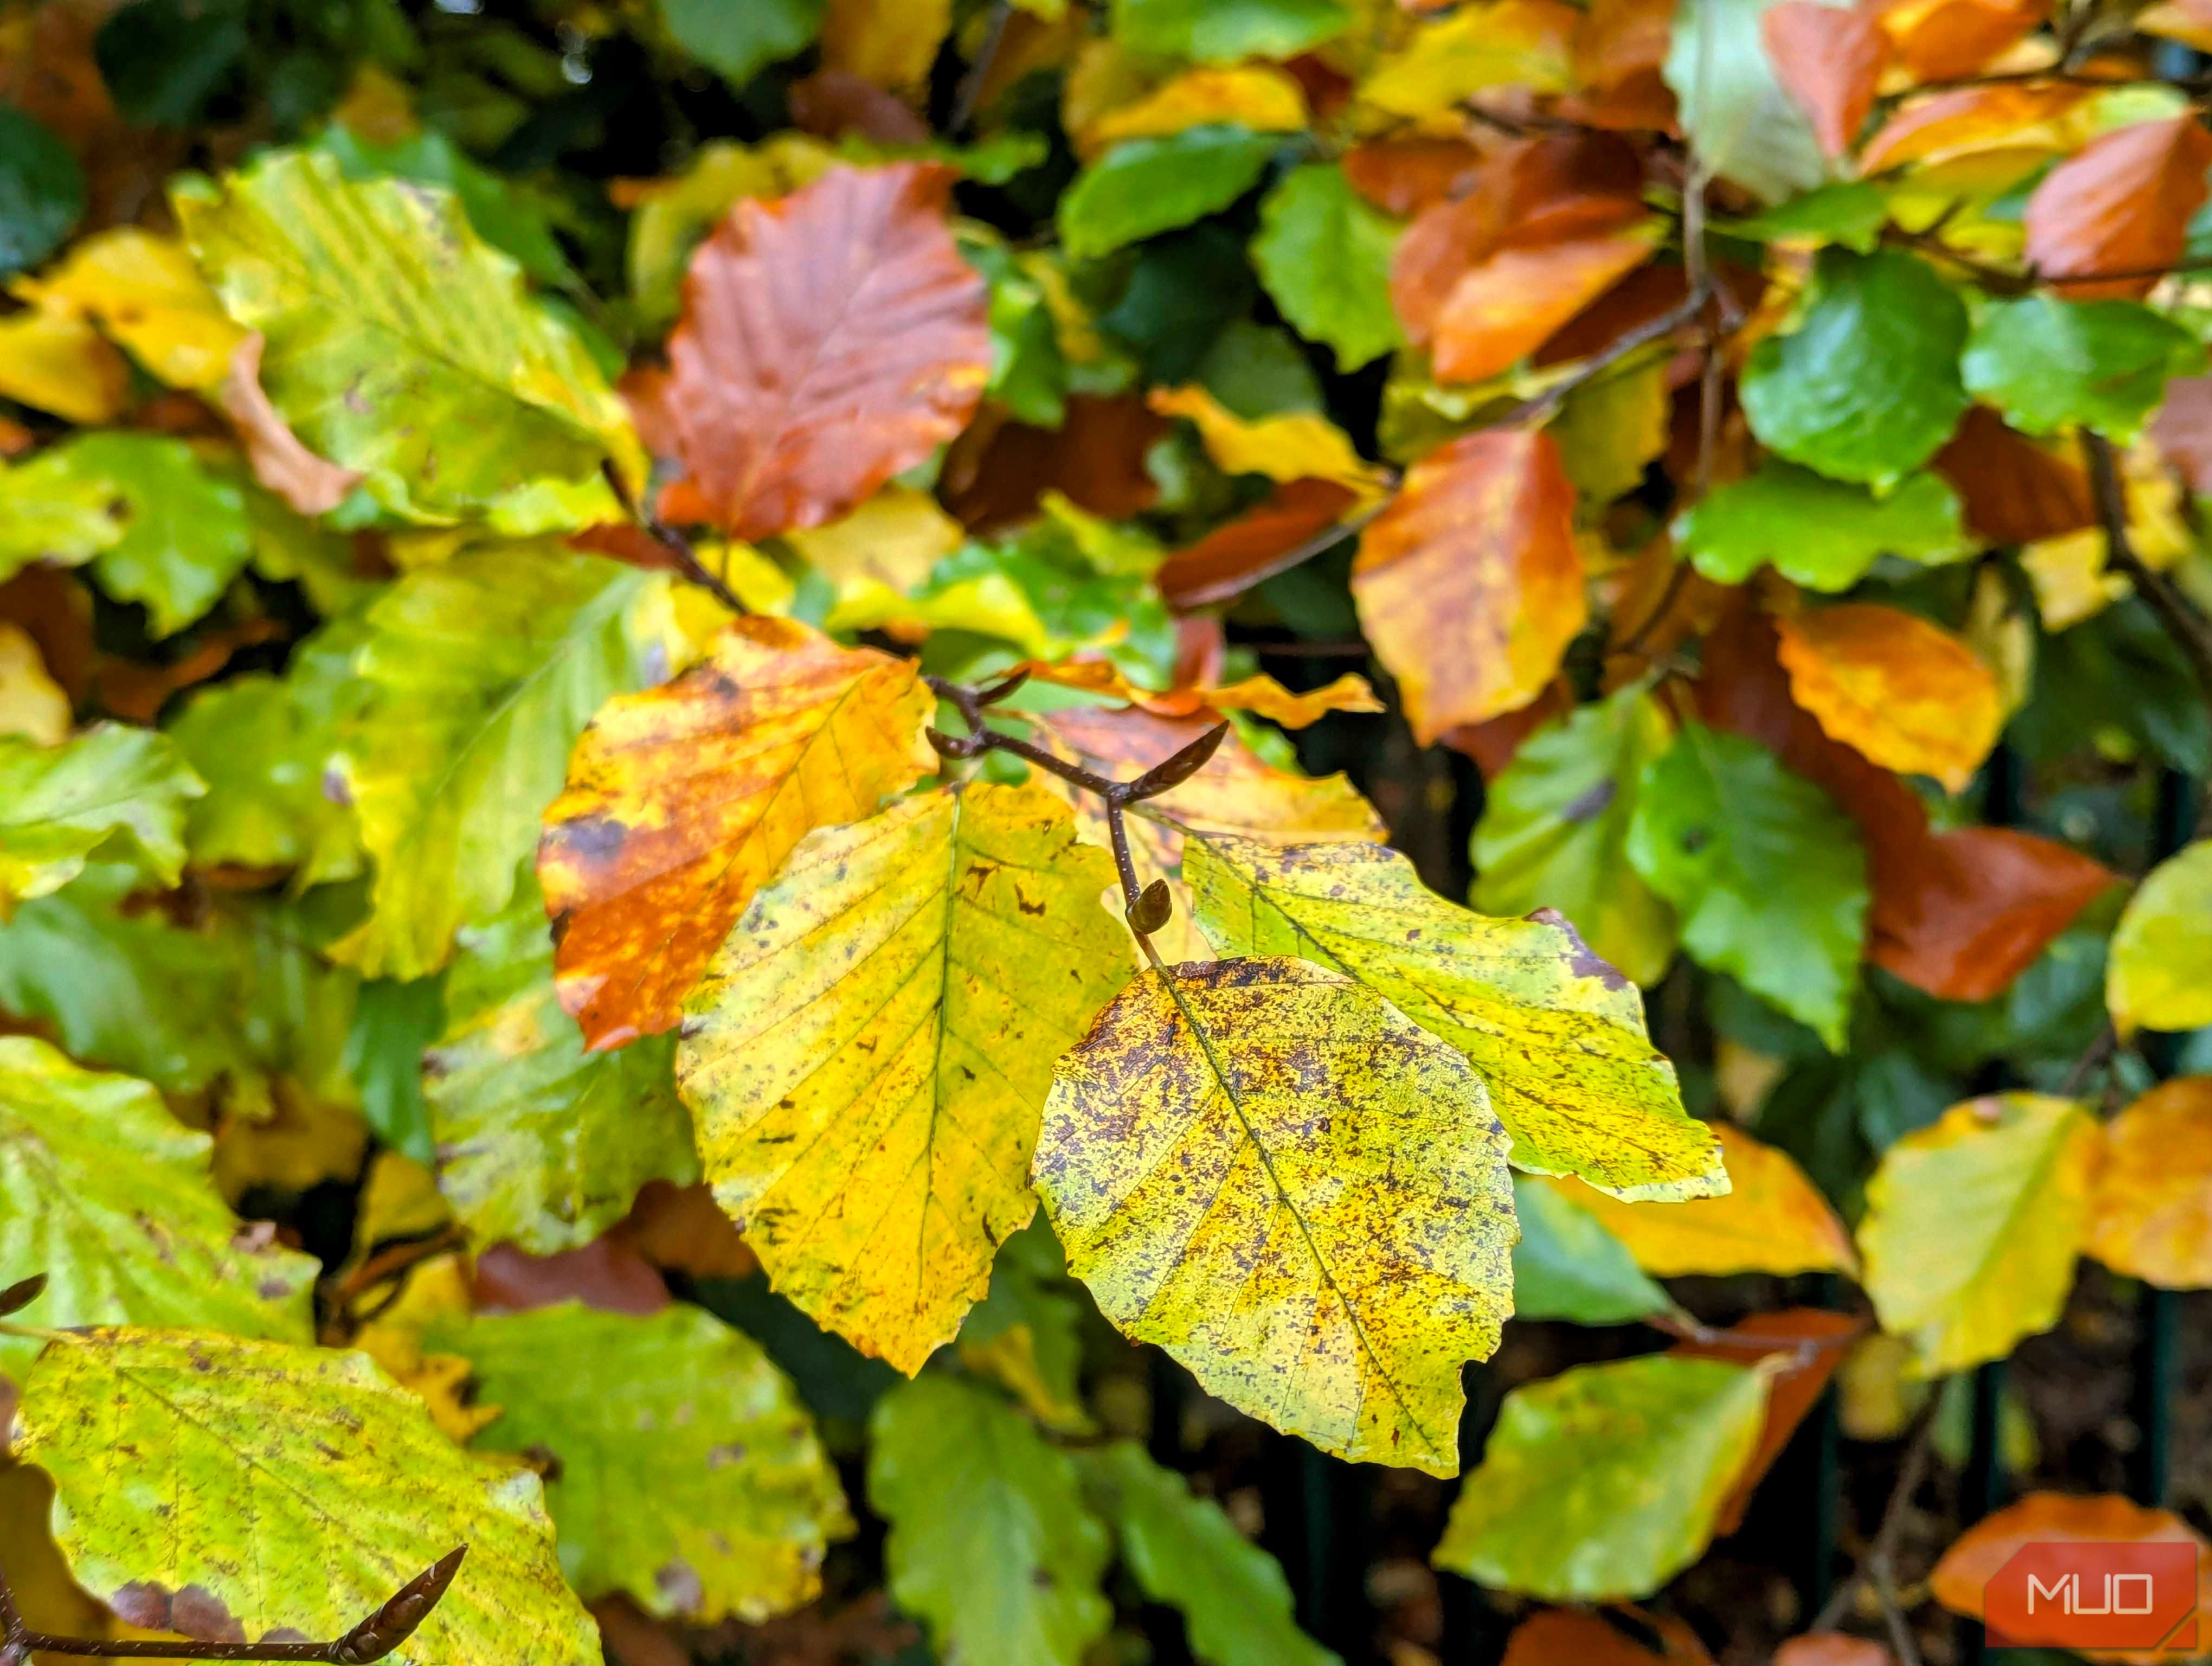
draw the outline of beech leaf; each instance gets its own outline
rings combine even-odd
[[[93,859],[130,861],[162,884],[175,882],[185,858],[184,823],[187,806],[207,790],[167,738],[143,729],[103,723],[52,748],[16,735],[0,733],[0,921],[4,921],[18,903],[56,891],[77,876]]]
[[[2106,1125],[2106,1156],[2097,1180],[2087,1252],[2116,1272],[2169,1289],[2212,1288],[2212,1077],[2195,1074],[2164,1082],[2137,1099]]]
[[[2212,841],[2199,840],[2153,869],[2130,898],[2113,933],[2106,974],[2106,1003],[2118,1032],[2124,1039],[2140,1028],[2180,1031],[2212,1023]]]
[[[2182,256],[2190,220],[2207,198],[2207,169],[2212,169],[2212,137],[2190,112],[2124,126],[2094,139],[2047,173],[2027,201],[2023,216],[2027,261],[2041,277],[2058,280],[2057,294],[2073,299],[2144,296]]]
[[[1871,602],[1788,612],[1776,620],[1781,662],[1789,674],[1793,697],[1832,738],[1854,747],[1871,761],[1896,772],[1931,775],[1953,793],[1962,792],[1997,741],[2006,713],[1996,676],[1962,640],[1914,615]]]
[[[1771,458],[1752,476],[1719,487],[1682,516],[1675,528],[1684,552],[1704,576],[1721,584],[1741,584],[1768,562],[1790,582],[1823,592],[1847,591],[1886,553],[1936,566],[1971,554],[1972,545],[1961,526],[1960,497],[1940,475],[1926,471],[1908,475],[1885,496]]]

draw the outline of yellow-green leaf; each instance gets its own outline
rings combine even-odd
[[[758,893],[688,1002],[677,1074],[718,1200],[743,1227],[776,1287],[817,1321],[911,1375],[987,1290],[994,1248],[1034,1213],[1027,1172],[1053,1065],[1127,976],[1121,929],[1097,901],[1114,875],[1109,856],[1079,842],[1066,811],[1040,788],[975,785],[905,799],[869,820],[813,833],[792,853],[777,883]]]
[[[1711,1130],[1685,1110],[1672,1065],[1649,1043],[1639,993],[1554,912],[1511,920],[1480,916],[1426,890],[1407,859],[1379,845],[1346,842],[1283,846],[1195,831],[1186,834],[1184,867],[1201,930],[1223,956],[1297,955],[1357,979],[1468,1057],[1487,1086],[1491,1107],[1512,1138],[1513,1165],[1538,1173],[1572,1173],[1622,1198],[1678,1200],[1724,1193],[1729,1183]]]
[[[986,1390],[933,1373],[899,1387],[879,1401],[872,1420],[867,1482],[870,1504],[891,1523],[885,1553],[891,1594],[902,1608],[927,1621],[940,1659],[963,1666],[1075,1666],[1111,1622],[1112,1609],[1097,1589],[1109,1557],[1108,1533],[1086,1507],[1068,1454],[1047,1444],[1029,1421]]]
[[[181,228],[232,319],[265,336],[261,385],[311,452],[365,476],[365,488],[391,512],[434,523],[489,517],[510,533],[566,529],[619,516],[599,469],[608,458],[633,478],[642,474],[643,456],[625,410],[575,336],[528,297],[515,262],[479,240],[454,195],[441,187],[387,178],[347,180],[335,159],[314,151],[273,150],[216,182],[187,177],[173,192]]]
[[[2154,869],[2129,902],[2112,935],[2106,973],[2106,1002],[2116,1030],[2124,1039],[2140,1028],[2179,1031],[2212,1024],[2212,839],[2194,842]]]
[[[1158,1343],[1231,1405],[1341,1456],[1456,1474],[1461,1364],[1493,1352],[1510,1303],[1515,1226],[1505,1137],[1468,1061],[1358,982],[1302,960],[1275,957],[1188,964],[1141,974],[1058,1065],[1034,1164],[1036,1183],[1069,1257],[1109,1319],[1135,1340]]]
[[[562,1577],[537,1475],[465,1453],[438,1431],[422,1402],[384,1375],[367,1356],[185,1330],[99,1329],[51,1344],[24,1384],[16,1456],[46,1470],[57,1486],[53,1531],[77,1582],[134,1625],[220,1641],[326,1639],[341,1636],[442,1555],[465,1543],[469,1553],[459,1577],[416,1633],[386,1657],[395,1666],[486,1666],[527,1659],[534,1666],[599,1666],[597,1627]]]
[[[623,1591],[650,1614],[708,1621],[732,1616],[756,1622],[812,1599],[826,1543],[852,1530],[836,1474],[790,1384],[754,1341],[696,1306],[678,1304],[643,1317],[565,1304],[521,1313],[433,1323],[424,1348],[465,1357],[473,1365],[479,1402],[496,1411],[473,1444],[481,1450],[551,1455],[545,1499],[558,1530],[562,1572],[587,1602]]]
[[[87,1072],[34,1037],[0,1037],[0,1265],[9,1280],[44,1272],[48,1286],[20,1316],[29,1325],[64,1327],[131,1322],[204,1325],[241,1335],[305,1341],[312,1335],[309,1298],[319,1263],[279,1247],[270,1230],[243,1227],[216,1191],[210,1171],[210,1137],[178,1122],[150,1085],[131,1078]],[[0,1375],[21,1379],[40,1346],[31,1339],[0,1335]]]
[[[1939,1375],[2006,1356],[2019,1340],[2050,1329],[2061,1314],[2089,1227],[2099,1140],[2098,1127],[2075,1101],[2040,1094],[2010,1093],[1965,1102],[1887,1148],[1867,1190],[1868,1209],[1857,1231],[1867,1288],[1884,1330],[1907,1339],[1918,1375]]]
[[[1591,1602],[1647,1596],[1699,1556],[1758,1439],[1765,1412],[1766,1379],[1760,1371],[1720,1361],[1662,1354],[1575,1369],[1509,1393],[1480,1465],[1462,1489],[1432,1561],[1488,1587],[1556,1601]]]
[[[5,920],[17,902],[51,894],[77,876],[95,854],[127,860],[164,884],[175,882],[184,859],[183,827],[185,804],[206,790],[167,738],[148,730],[102,723],[61,745],[49,749],[18,735],[0,735],[0,920]]]

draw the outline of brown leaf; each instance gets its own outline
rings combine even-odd
[[[109,713],[133,723],[151,724],[173,695],[214,678],[241,648],[283,638],[284,630],[274,621],[257,614],[233,626],[208,628],[195,633],[190,648],[177,658],[158,664],[149,664],[101,654],[94,673],[97,702]]]
[[[2018,131],[2057,118],[2089,97],[2094,88],[2076,84],[2001,85],[1950,89],[1907,105],[1892,116],[1862,150],[1860,167],[1865,175],[1915,161],[1926,161],[1993,144]]]
[[[1777,617],[1778,651],[1797,704],[1813,714],[1826,733],[1897,774],[1930,775],[1954,793],[1964,789],[1996,742],[2005,714],[1996,676],[1962,640],[1913,614],[1871,602],[1793,610]]]
[[[2034,190],[2025,210],[2025,254],[2031,266],[2044,278],[2077,280],[2053,284],[2057,292],[2073,299],[2142,296],[2183,254],[2190,220],[2207,198],[2207,168],[2212,168],[2212,136],[2191,113],[2136,124],[2102,136],[2053,169]]]
[[[1352,489],[1332,481],[1301,479],[1278,485],[1261,503],[1213,529],[1197,542],[1171,554],[1155,575],[1158,590],[1170,606],[1185,610],[1231,599],[1288,565],[1287,558],[1311,539],[1342,519],[1358,500]]]
[[[1570,1609],[1545,1609],[1518,1624],[1508,1640],[1500,1666],[1711,1666],[1711,1657],[1686,1622],[1674,1616],[1656,1616],[1629,1608],[1621,1624],[1610,1622],[1604,1614]],[[1649,1647],[1631,1634],[1631,1627],[1659,1646]]]
[[[679,1188],[665,1180],[648,1181],[635,1200],[629,1214],[610,1232],[659,1269],[681,1272],[698,1279],[740,1279],[758,1271],[758,1261],[727,1215],[714,1200],[711,1188],[702,1183]]]
[[[1754,604],[1742,597],[1705,641],[1703,672],[1694,688],[1698,714],[1711,725],[1748,736],[1774,750],[1785,767],[1821,786],[1858,824],[1867,847],[1870,883],[1869,958],[1893,975],[1942,1000],[1981,1000],[2002,992],[2094,897],[2117,878],[2101,865],[2060,844],[2014,830],[1979,827],[1935,832],[1919,799],[1904,781],[1831,737],[1791,699],[1788,678],[1778,661],[1774,629]]]
[[[82,582],[67,569],[45,565],[27,567],[0,587],[0,620],[20,627],[35,643],[51,676],[79,707],[92,698],[102,656],[94,635],[92,600]]]
[[[1652,254],[1654,238],[1643,228],[1630,228],[1532,246],[1505,246],[1465,273],[1456,283],[1433,321],[1432,369],[1439,383],[1480,381],[1501,373],[1534,351],[1577,314]]]
[[[1600,295],[1548,338],[1534,356],[1540,368],[1601,353],[1623,336],[1656,319],[1680,305],[1688,295],[1686,274],[1679,264],[1643,264]],[[1748,313],[1759,305],[1767,282],[1762,273],[1727,261],[1716,264],[1713,277],[1741,313]],[[1717,304],[1707,312],[1708,318],[1718,317]]]
[[[2197,376],[2169,380],[2165,401],[2153,420],[2149,432],[2160,452],[2179,472],[2192,495],[2212,494],[2212,376]]]
[[[1776,1651],[1771,1666],[1894,1666],[1894,1657],[1887,1648],[1871,1640],[1832,1632],[1808,1633],[1785,1641]]]
[[[692,1657],[670,1623],[648,1619],[627,1596],[618,1594],[591,1603],[591,1611],[600,1629],[604,1654],[616,1666],[690,1666]]]
[[[1413,137],[1370,140],[1350,149],[1341,161],[1346,180],[1361,197],[1389,214],[1412,216],[1438,203],[1455,198],[1471,187],[1484,161],[1484,153],[1463,139]]]
[[[684,315],[668,341],[669,371],[630,383],[652,434],[672,439],[690,477],[662,508],[670,519],[699,513],[747,541],[836,520],[960,431],[975,408],[991,363],[985,281],[960,258],[944,216],[953,171],[933,164],[902,163],[868,171],[837,167],[801,190],[771,202],[744,198],[693,256],[684,287]]]
[[[342,467],[312,452],[293,432],[267,396],[258,380],[265,337],[257,331],[246,336],[234,351],[218,396],[223,410],[234,424],[257,480],[301,514],[313,518],[336,508],[363,477],[360,471]]]
[[[1716,1534],[1723,1537],[1739,1529],[1753,1495],[1807,1414],[1811,1411],[1847,1352],[1838,1339],[1862,1331],[1863,1323],[1846,1315],[1820,1309],[1795,1308],[1751,1315],[1723,1336],[1682,1342],[1670,1352],[1686,1357],[1717,1359],[1749,1366],[1778,1355],[1778,1370],[1770,1381],[1764,1425],[1759,1440],[1717,1519]]]
[[[556,988],[592,1048],[612,1047],[676,1025],[684,997],[754,893],[809,830],[871,816],[884,799],[937,768],[919,734],[934,705],[912,664],[869,649],[846,650],[802,623],[768,617],[741,617],[715,638],[708,658],[668,684],[608,702],[575,745],[563,793],[546,810],[538,868],[556,938]]]
[[[1889,38],[1878,20],[1867,13],[1818,3],[1818,0],[1784,0],[1762,15],[1761,39],[1782,87],[1809,117],[1823,154],[1832,158],[1843,155],[1857,136],[1873,106],[1880,78],[1889,58]]]
[[[2142,1096],[2106,1126],[2107,1158],[2095,1194],[2088,1254],[2114,1270],[2167,1289],[2212,1288],[2212,1077],[2198,1075],[2170,1079]]]
[[[939,488],[945,508],[972,532],[988,532],[1030,520],[1047,491],[1057,491],[1090,514],[1110,520],[1124,520],[1152,508],[1159,489],[1145,466],[1145,453],[1175,425],[1151,410],[1141,396],[1074,396],[1067,398],[1066,419],[1058,431],[1014,423],[994,408],[988,409],[947,451]]]
[[[832,140],[850,134],[886,144],[925,143],[931,138],[931,129],[907,103],[883,87],[845,69],[825,67],[793,82],[786,91],[792,122],[799,130]]]
[[[1897,0],[1882,9],[1881,23],[1894,46],[1897,58],[1917,82],[1945,81],[1969,76],[2037,27],[2050,13],[2049,0]]]
[[[1582,558],[1573,538],[1574,493],[1548,432],[1478,431],[1457,439],[1415,464],[1397,497],[1363,533],[1351,581],[1363,627],[1382,662],[1399,679],[1404,708],[1418,739],[1425,745],[1456,726],[1475,723],[1528,702],[1557,671],[1562,654],[1587,617]]]
[[[1577,28],[1573,43],[1573,68],[1588,91],[1562,101],[1562,114],[1603,128],[1677,131],[1676,102],[1662,74],[1670,46],[1675,0],[1592,0]]]
[[[1957,431],[1934,459],[1932,466],[1959,491],[1966,527],[1974,537],[1990,544],[2024,544],[2082,530],[2097,524],[2087,474],[2076,463],[2037,444],[2010,429],[1995,411],[1979,404],[1970,406]],[[2169,384],[2169,407],[2181,382]]]
[[[475,1310],[488,1313],[520,1312],[574,1300],[600,1310],[642,1316],[657,1312],[667,1306],[671,1298],[662,1277],[620,1233],[619,1227],[582,1248],[543,1256],[530,1255],[509,1242],[492,1245],[476,1258],[472,1297]]]

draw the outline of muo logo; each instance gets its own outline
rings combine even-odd
[[[1988,1646],[2195,1651],[2198,1633],[2197,1547],[2189,1541],[2142,1541],[2128,1542],[2041,1542],[2023,1546],[1984,1587]]]

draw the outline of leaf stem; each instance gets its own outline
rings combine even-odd
[[[744,615],[750,611],[724,581],[704,565],[689,538],[660,519],[658,514],[642,508],[610,459],[603,461],[602,472],[617,502],[634,523],[644,530],[671,555],[683,577],[707,590],[734,613]]]

